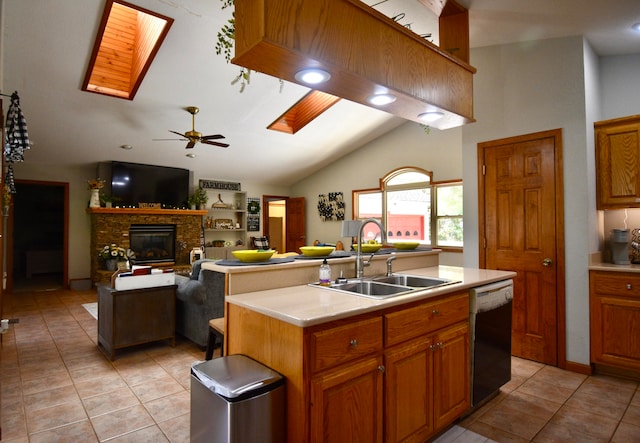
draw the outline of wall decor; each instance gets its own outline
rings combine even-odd
[[[259,231],[260,229],[260,217],[257,215],[248,215],[247,220],[247,230],[250,231]]]
[[[199,182],[199,187],[203,189],[225,190],[228,191],[241,191],[241,183],[212,180],[200,179]]]
[[[344,198],[342,192],[332,192],[328,194],[319,194],[318,199],[318,205],[317,205],[319,214],[322,221],[340,221],[344,220],[345,210]]]

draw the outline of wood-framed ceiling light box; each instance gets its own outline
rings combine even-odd
[[[290,134],[294,134],[340,100],[339,97],[316,90],[312,90],[286,111],[267,127],[268,129],[282,132]]]
[[[107,0],[83,84],[81,90],[132,100],[167,34],[174,20],[170,18],[119,0]]]

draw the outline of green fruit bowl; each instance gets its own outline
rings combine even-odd
[[[399,250],[412,250],[418,247],[420,243],[416,241],[400,241],[394,243],[394,247]]]
[[[273,250],[235,250],[231,251],[234,256],[242,262],[249,263],[261,262],[268,261],[273,255],[277,251]]]
[[[376,252],[380,249],[382,248],[382,244],[378,243],[372,244],[374,243],[367,243],[361,245],[361,252],[364,253],[371,253]],[[353,249],[357,251],[359,249],[359,245],[357,244],[353,244]]]
[[[325,256],[329,255],[334,251],[335,247],[331,246],[301,246],[300,249],[303,255],[313,257]]]

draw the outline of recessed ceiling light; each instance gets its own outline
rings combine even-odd
[[[389,104],[395,101],[396,101],[397,97],[395,95],[387,93],[383,93],[385,94],[376,94],[371,96],[367,99],[370,104],[379,106]]]
[[[435,122],[436,121],[445,116],[443,112],[436,111],[432,111],[430,112],[426,112],[419,115],[418,116],[419,119],[427,123]]]
[[[635,32],[639,32],[640,34],[640,22],[633,24],[632,27],[632,28]]]
[[[125,150],[129,150],[133,149],[133,146],[132,145],[124,144],[125,145],[121,145],[120,148]]]
[[[186,154],[186,157],[191,158],[195,158],[196,156],[196,154],[190,153]]]
[[[295,74],[295,79],[300,82],[307,84],[318,84],[323,83],[329,80],[331,76],[328,72],[321,69],[310,68],[299,71]]]

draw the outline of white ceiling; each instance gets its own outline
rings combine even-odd
[[[33,146],[26,154],[26,161],[51,166],[62,164],[94,166],[97,161],[115,160],[180,167],[194,170],[197,177],[267,183],[288,186],[403,123],[403,120],[343,99],[296,135],[291,135],[265,130],[267,126],[309,90],[288,82],[280,92],[278,79],[255,73],[242,94],[231,82],[240,70],[215,54],[216,34],[232,13],[221,9],[219,0],[128,0],[134,4],[176,19],[133,102],[80,91],[104,4],[103,0],[36,0],[2,1],[3,5],[2,62],[2,92],[6,94],[18,90]],[[640,35],[631,32],[631,25],[640,21],[639,0],[537,0],[459,0],[470,12],[470,43],[474,47],[572,35],[585,35],[599,55],[640,54]],[[419,34],[431,32],[437,45],[437,18],[416,0],[364,0],[390,17],[405,12],[402,22]],[[205,134],[222,133],[231,147],[225,149],[199,144],[192,150],[196,158],[187,158],[184,141],[152,141],[173,136],[168,130],[183,132],[191,129],[191,117],[183,108],[192,104],[201,110],[196,117],[196,129]],[[126,151],[118,147],[126,144],[134,149]],[[4,99],[5,112],[10,101]]]

